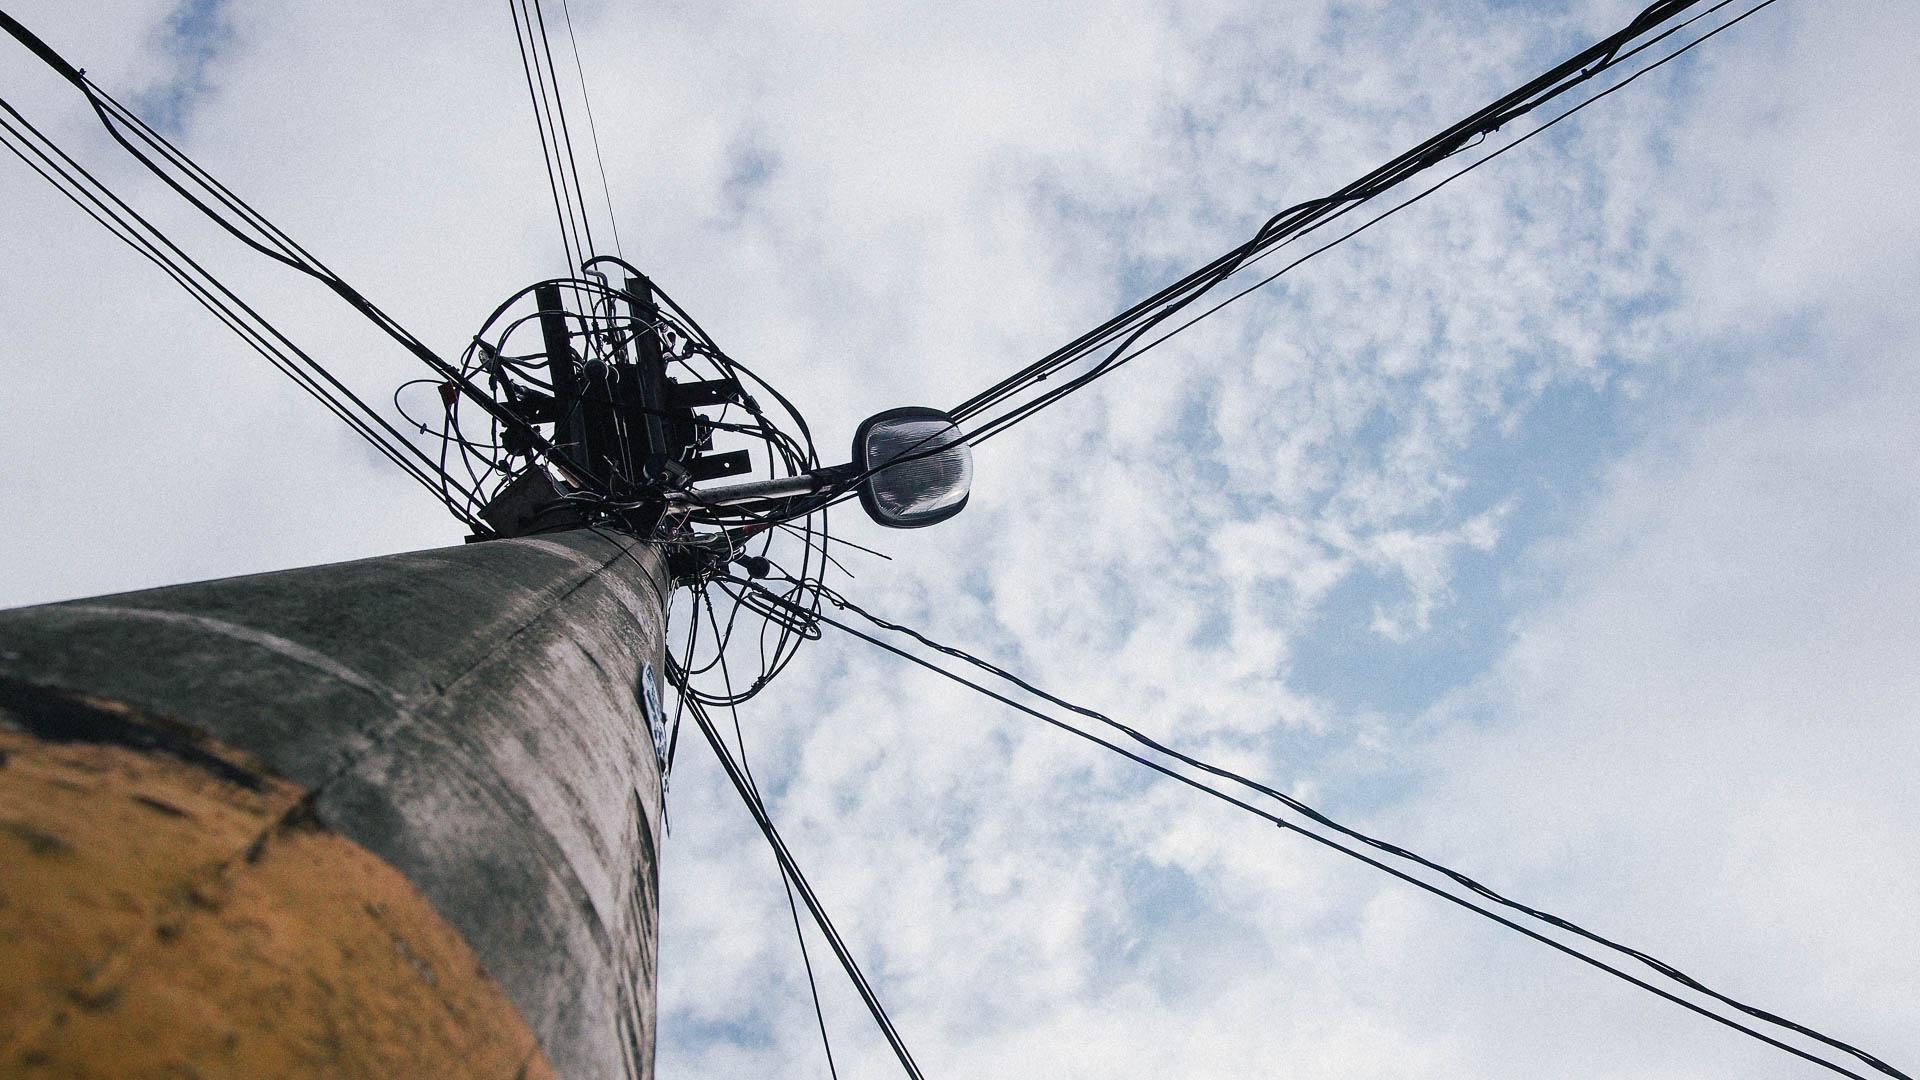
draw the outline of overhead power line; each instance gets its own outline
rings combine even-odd
[[[1295,205],[1272,215],[1250,239],[1077,338],[955,406],[950,415],[967,426],[967,441],[978,444],[1083,388],[1214,311],[1373,224],[1367,224],[1286,266],[1282,270],[1143,346],[1142,340],[1208,293],[1274,251],[1342,217],[1466,149],[1502,127],[1608,71],[1618,68],[1676,33],[1733,2],[1722,0],[1684,20],[1679,17],[1705,0],[1661,0],[1646,8],[1625,26],[1497,100],[1331,194]],[[1753,9],[1635,72],[1626,82],[1666,63],[1773,1],[1762,0]],[[1460,172],[1467,172],[1621,87],[1622,81]],[[1065,380],[1041,392],[1037,387],[1057,376]],[[1456,178],[1457,174],[1407,203],[1414,202]],[[1077,364],[1086,368],[1069,375]]]
[[[239,241],[255,251],[319,281],[445,381],[541,453],[552,453],[552,444],[539,430],[496,400],[385,311],[379,308],[289,235],[199,165],[165,137],[7,13],[0,11],[0,27],[81,93],[110,137],[174,192]],[[485,527],[469,511],[455,511],[465,521],[483,531]]]
[[[790,614],[825,624],[1270,823],[1319,843],[1635,986],[1761,1042],[1855,1080],[1870,1079],[1846,1065],[1779,1038],[1788,1033],[1808,1038],[1894,1080],[1914,1078],[1855,1046],[1711,988],[1664,961],[1589,930],[1569,920],[1510,899],[1466,875],[1406,849],[1352,829],[1274,787],[1184,753],[1102,713],[1060,698],[989,662],[902,625],[885,620],[830,590],[821,590],[824,601],[887,632],[904,635],[922,647],[959,660],[1055,708],[1097,722],[1150,752],[1280,803],[1316,827],[1283,816],[1068,721],[838,619],[819,608],[791,608]],[[1499,909],[1542,923],[1645,966],[1650,973],[1772,1027],[1776,1035],[1709,1007],[1504,914]],[[742,594],[759,593],[769,605],[791,605],[756,581],[730,578],[723,583]],[[1466,890],[1466,896],[1386,860],[1391,859],[1433,873]]]
[[[1534,129],[1492,151],[1356,227],[1290,261],[1272,273],[1244,287],[1164,333],[1132,348],[1118,352],[1103,375],[1129,362],[1231,304],[1269,284],[1308,261],[1341,244],[1432,195],[1448,185],[1539,136],[1550,129],[1773,4],[1778,0],[1762,0],[1741,14],[1691,40],[1687,44],[1632,72],[1619,82],[1570,107]],[[1680,25],[1676,31],[1729,5],[1734,0],[1723,0]],[[1274,248],[1246,262],[1243,271],[1279,250]],[[969,441],[985,441],[983,436]]]
[[[566,102],[540,0],[508,0],[541,146],[570,273],[599,253],[593,237],[591,222],[566,113]],[[584,70],[579,72],[583,97],[585,93]],[[570,12],[566,21],[571,36]],[[593,143],[598,154],[597,135]],[[577,42],[574,55],[578,64]]]
[[[567,96],[554,58],[542,0],[508,0],[528,92],[568,271],[573,272],[600,252],[594,239],[589,208],[567,118]],[[595,125],[584,68],[568,2],[562,0],[562,17],[574,61],[581,103],[586,115],[589,137],[600,178],[616,254],[622,256],[611,191]]]
[[[107,231],[164,272],[242,340],[394,464],[438,497],[456,516],[476,527],[481,524],[471,515],[474,496],[323,365],[294,342],[144,216],[140,214],[9,104],[0,98],[0,142]]]
[[[587,117],[589,134],[602,184],[616,255],[624,259],[608,177],[597,134],[586,78],[572,19],[568,0],[562,0],[563,14],[579,80],[582,104]]]
[[[683,695],[687,708],[778,860],[783,872],[811,914],[907,1075],[915,1080],[922,1080],[923,1074],[898,1032],[884,1006],[797,865],[753,787],[733,758],[700,701]]]
[[[549,131],[553,127],[545,71],[539,64],[538,51],[529,40],[533,30],[532,21],[521,0],[508,0],[543,158],[543,162],[558,222],[565,266],[570,274],[588,257],[580,251],[578,224],[555,139],[549,139]]]
[[[966,427],[962,439],[973,446],[984,442],[1114,371],[1231,304],[1496,159],[1777,2],[1758,0],[1744,12],[1706,31],[1671,52],[1641,64],[1622,79],[1406,199],[1155,336],[1147,337],[1200,299],[1291,244],[1361,208],[1400,183],[1481,142],[1493,130],[1606,70],[1620,67],[1696,23],[1730,6],[1736,0],[1721,0],[1676,23],[1677,15],[1705,0],[1652,5],[1623,30],[1331,196],[1296,205],[1275,216],[1249,241],[955,408],[949,414]],[[816,509],[848,501],[877,468],[844,477],[815,504]],[[934,454],[949,441],[944,434],[927,439],[928,450],[890,457],[887,467]],[[1040,385],[1080,363],[1091,365],[1045,391],[1033,393]]]
[[[803,930],[799,918],[791,882],[781,865],[781,880],[800,952],[818,1030],[831,1080],[837,1080],[837,1071],[819,994]],[[737,703],[729,701],[728,708],[731,717],[740,768],[754,800],[764,806],[764,801],[749,762]],[[732,683],[724,652],[718,655],[723,681],[731,697]],[[709,593],[702,589],[699,598],[711,621],[718,624]]]

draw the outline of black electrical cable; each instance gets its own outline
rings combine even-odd
[[[513,427],[542,452],[550,452],[551,446],[537,430],[497,404],[419,339],[171,143],[15,19],[0,10],[0,27],[81,92],[112,139],[171,189],[239,241],[258,252],[318,280],[413,355],[441,375],[509,427]],[[184,182],[129,139],[128,131],[185,177]],[[209,204],[209,200],[227,209],[226,213]],[[485,525],[469,521],[484,532]]]
[[[681,723],[689,702],[689,695],[681,687],[685,681],[684,672],[691,667],[698,638],[699,619],[697,607],[688,621],[688,631],[683,660],[677,661],[671,650],[663,649],[669,681],[678,691],[675,711],[669,730],[665,760],[662,767],[663,828],[669,828],[670,816],[666,798],[666,788],[673,769]]]
[[[1493,151],[1349,231],[1285,264],[1279,270],[1245,287],[1161,335],[1130,351],[1126,351],[1142,334],[1136,333],[1104,362],[1098,375],[1108,374],[1247,295],[1266,286],[1306,262],[1343,243],[1430,196],[1445,187],[1525,143],[1778,1],[1762,0],[1755,6],[1655,61],[1637,69],[1617,83],[1554,116],[1551,120]],[[968,443],[978,445],[1085,385],[1080,382],[1028,403],[967,434]],[[1650,42],[1620,56],[1620,62],[1734,2],[1723,0]],[[1276,246],[1248,260],[1240,269],[1248,268],[1278,250]],[[1289,237],[1288,244],[1311,230]]]
[[[598,254],[594,240],[584,192],[580,185],[579,170],[566,116],[564,99],[557,68],[553,60],[550,39],[544,20],[544,12],[541,0],[524,0],[531,5],[538,22],[540,47],[545,59],[545,69],[553,90],[553,112],[559,123],[559,146],[564,146],[568,170],[571,176],[573,196],[579,209],[580,227],[585,236],[585,249],[580,261],[584,262]]]
[[[562,196],[563,183],[555,179],[555,154],[550,148],[547,123],[543,117],[541,90],[536,88],[534,61],[529,58],[528,38],[532,29],[530,21],[524,37],[521,24],[524,6],[519,0],[508,0],[536,127],[559,228],[565,265],[570,269],[580,263],[582,257],[575,253],[568,211]]]
[[[794,659],[801,641],[818,639],[818,630],[810,622],[790,616],[789,608],[770,605],[755,598],[727,597],[732,602],[723,620],[717,613],[712,613],[713,637],[710,659],[695,661],[692,644],[708,594],[705,581],[695,581],[684,591],[689,599],[689,645],[684,659],[667,656],[669,674],[675,686],[692,699],[716,708],[741,703],[759,694]],[[759,672],[745,689],[735,690],[729,675],[721,690],[701,689],[694,681],[719,671],[722,659],[734,646],[735,632],[743,613],[761,617]],[[790,589],[786,599],[795,606],[819,602],[818,593],[811,584]],[[805,579],[817,579],[820,572],[811,562],[802,562]],[[770,530],[762,546],[762,559],[773,536]],[[809,549],[820,542],[823,532],[809,543]]]
[[[957,420],[968,420],[1102,349],[1107,356],[1066,383],[969,431],[969,441],[979,441],[1073,392],[1109,371],[1122,354],[1144,335],[1251,262],[1291,240],[1349,212],[1414,175],[1438,164],[1491,132],[1615,66],[1680,29],[1675,26],[1630,49],[1625,48],[1702,0],[1663,0],[1646,8],[1627,26],[1519,88],[1329,196],[1300,203],[1271,217],[1251,239],[1089,332],[954,407],[949,413]]]
[[[0,119],[0,128],[13,138],[7,148],[118,239],[157,266],[248,345],[351,428],[390,461],[439,497],[455,515],[473,526],[480,526],[448,491],[445,471],[326,369],[143,216],[90,173],[7,102],[0,99],[0,107],[12,120]]]
[[[831,591],[825,597],[835,607],[846,610],[883,629],[910,637],[923,646],[963,661],[1055,705],[1108,726],[1140,744],[1197,769],[1241,785],[1276,800],[1312,820],[1371,847],[1440,874],[1488,900],[1544,922],[1640,962],[1664,976],[1756,1018],[1778,1025],[1865,1059],[1859,1050],[1774,1014],[1761,1011],[1714,990],[1670,964],[1644,952],[1613,941],[1554,914],[1511,900],[1472,878],[1411,851],[1340,824],[1306,804],[1270,786],[1180,752],[1104,714],[1058,697],[991,663],[955,647],[936,642],[913,629],[884,619]]]
[[[535,37],[538,0],[517,0],[521,18],[526,22],[526,54],[523,63],[530,63],[530,76],[536,87],[534,105],[537,123],[543,125],[543,147],[550,138],[552,145],[551,165],[558,185],[557,197],[561,202],[565,228],[571,236],[571,265],[576,265],[593,255],[589,244],[582,242],[580,216],[576,213],[574,197],[563,154],[560,131],[555,116],[557,92],[549,94],[551,64],[542,64],[543,18],[538,28],[542,37]]]
[[[810,884],[797,865],[773,823],[706,713],[706,708],[696,700],[689,700],[688,709],[730,781],[772,849],[786,877],[810,911],[816,925],[829,944],[907,1075],[915,1080],[923,1080],[923,1074],[898,1032],[885,1008],[819,901]]]
[[[782,883],[800,950],[818,1028],[831,1080],[837,1080],[837,1071],[825,1022],[816,979],[810,960],[791,885],[783,873]]]
[[[1386,188],[1341,203],[1341,193],[1296,205],[1274,216],[1252,240],[1024,370],[957,407],[950,414],[957,420],[969,418],[1093,352],[1120,340],[1096,366],[1048,392],[960,433],[959,439],[973,446],[984,442],[1154,348],[1200,321],[1324,252],[1343,243],[1513,149],[1776,2],[1763,0],[1752,8],[1616,83],[1415,195],[1136,348],[1141,338],[1211,289],[1291,243],[1360,208]],[[1579,76],[1506,117],[1515,118],[1606,69],[1616,67],[1734,2],[1721,1],[1622,52],[1622,46],[1689,5],[1655,5],[1645,10]],[[823,510],[853,498],[860,484],[880,469],[940,452],[951,440],[942,432],[921,441],[931,447],[917,453],[911,448],[874,467],[842,479],[803,503],[804,511]],[[1389,187],[1477,143],[1491,127],[1466,142],[1455,142],[1445,153],[1393,180]],[[1280,229],[1281,222],[1301,217],[1296,227]],[[1428,144],[1443,142],[1439,135]]]
[[[599,142],[581,57],[571,18],[569,0],[562,0],[563,14],[576,64],[576,70],[579,77],[583,106],[588,120],[590,136],[607,206],[616,255],[624,258],[606,169]]]
[[[1483,119],[1475,141],[1459,141],[1474,117],[1426,143],[1450,148],[1370,192],[1342,198],[1365,183],[1359,180],[1332,196],[1301,203],[1272,217],[1252,240],[995,386],[949,412],[956,421],[968,419],[1099,349],[1108,350],[1104,360],[1064,384],[960,433],[959,439],[973,446],[984,442],[1153,349],[1194,324],[1324,252],[1339,245],[1549,129],[1775,2],[1766,0],[1627,77],[1365,223],[1285,265],[1281,269],[1136,348],[1141,338],[1220,284],[1291,243],[1359,209],[1385,190],[1477,143],[1486,133],[1593,77],[1603,69],[1618,66],[1734,2],[1723,0],[1622,52],[1622,46],[1691,4],[1653,5],[1618,34],[1583,54],[1602,52],[1572,79],[1495,121]],[[859,485],[880,469],[940,452],[951,440],[940,432],[922,441],[931,448],[917,453],[910,448],[878,466],[844,478],[806,504],[808,509],[824,509],[852,498]],[[1475,115],[1486,117],[1499,103]]]
[[[782,867],[781,879],[808,983],[811,1000],[831,1079],[837,1080],[837,1073],[818,989],[791,885]],[[736,738],[740,766],[755,799],[765,804],[752,772],[744,742],[744,737],[737,703],[730,701],[728,705]],[[723,682],[731,699],[733,684],[722,652],[718,658]],[[710,597],[704,588],[699,595],[711,621],[715,621]]]
[[[1198,321],[1205,314],[1209,314],[1259,285],[1245,290],[1200,316],[1193,319],[1130,354],[1126,353],[1145,333],[1198,298],[1203,293],[1211,289],[1246,267],[1263,259],[1274,251],[1356,210],[1384,190],[1476,143],[1492,128],[1483,125],[1471,142],[1453,142],[1448,144],[1451,148],[1415,168],[1411,169],[1375,190],[1343,201],[1338,193],[1325,199],[1313,200],[1293,207],[1270,220],[1262,233],[1268,237],[1269,245],[1206,281],[1173,302],[1152,312],[1142,323],[1139,318],[1114,327],[1112,332],[1090,341],[1078,354],[1062,356],[1053,367],[1037,375],[1033,381],[1038,382],[1050,376],[1055,370],[1077,360],[1095,348],[1106,349],[1116,335],[1126,333],[1125,338],[1091,369],[1074,378],[1067,383],[994,418],[987,424],[976,428],[967,434],[968,442],[982,442],[1013,424],[1025,419],[1108,373],[1125,362]],[[1732,0],[1723,0],[1709,10],[1665,31],[1649,40],[1623,53],[1619,53],[1617,47],[1595,66],[1584,70],[1578,77],[1547,97],[1554,96],[1591,77],[1603,67],[1615,66],[1659,42],[1707,14],[1727,5]],[[1351,233],[1289,265],[1287,269],[1349,238]],[[1276,230],[1276,224],[1283,219],[1300,216],[1301,220],[1291,227]],[[1215,262],[1219,265],[1240,255],[1242,251],[1235,251]],[[1548,98],[1544,98],[1527,105],[1521,112],[1530,111]],[[970,415],[976,408],[969,405],[961,407]],[[1247,247],[1255,246],[1260,237],[1256,237]],[[1505,120],[1492,123],[1492,127],[1499,127]],[[1380,216],[1389,216],[1401,207]],[[1367,226],[1363,226],[1353,232],[1363,231]],[[1634,25],[1640,25],[1643,20],[1637,19]],[[1020,388],[1015,387],[1005,397]],[[1565,118],[1565,113],[1554,121]],[[1578,111],[1577,107],[1567,113]],[[1604,92],[1595,98],[1604,97]],[[1263,285],[1273,278],[1258,284]],[[1409,202],[1419,201],[1417,197]]]
[[[1488,900],[1641,962],[1660,975],[1754,1018],[1820,1042],[1896,1080],[1913,1080],[1910,1076],[1857,1047],[1715,991],[1668,964],[1547,913],[1513,902],[1470,878],[1406,850],[1348,828],[1271,787],[1181,753],[1095,711],[1054,696],[988,662],[872,615],[841,597],[829,595],[826,600],[886,630],[906,634],[927,648],[962,660],[1056,706],[1104,723],[1144,746],[1193,767],[1275,799],[1306,818],[1372,848],[1440,874]],[[841,631],[1263,819],[1343,853],[1647,991],[1765,1043],[1846,1076],[1867,1080],[1861,1074],[1773,1037],[1738,1020],[1716,1012],[1479,905],[1472,900],[1390,866],[1334,838],[1322,835],[998,692],[986,686],[815,610],[812,617]],[[764,593],[771,602],[775,597],[756,581],[724,578],[724,584]]]

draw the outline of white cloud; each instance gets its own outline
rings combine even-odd
[[[1914,15],[1901,3],[1858,0],[1816,13],[1786,3],[1304,268],[981,451],[972,505],[949,525],[909,535],[840,523],[897,561],[853,555],[848,595],[1097,707],[1425,848],[1910,1065],[1916,943],[1903,904],[1920,876],[1900,813],[1912,803],[1914,432],[1915,126],[1907,96]],[[899,403],[951,404],[1242,237],[1275,209],[1338,185],[1631,15],[1630,0],[1524,7],[1219,3],[1056,5],[573,5],[626,249],[736,354],[791,393],[832,448],[863,414]],[[775,815],[929,1071],[937,1075],[1806,1076],[1808,1071],[1458,914],[875,654],[832,640],[813,646],[742,718]],[[10,401],[0,597],[23,602],[453,542],[459,531],[186,302],[17,167],[0,168]],[[184,129],[189,149],[432,343],[451,350],[507,292],[558,266],[508,23],[455,5],[231,3],[232,42],[213,59]],[[783,895],[745,817],[695,741],[682,747],[664,879],[662,1075],[824,1072]],[[374,399],[412,369],[317,288],[264,266],[169,208],[165,222]],[[111,86],[165,86],[164,4],[9,6]],[[144,205],[170,204],[106,147],[70,94],[11,64],[0,88]],[[885,1071],[886,1055],[816,938],[813,956],[844,1074]]]

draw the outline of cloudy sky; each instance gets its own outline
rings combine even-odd
[[[1920,307],[1918,7],[1898,0],[1786,1],[1245,301],[1067,404],[981,448],[971,505],[953,522],[909,535],[838,522],[895,561],[849,554],[848,596],[1470,873],[1911,1070],[1920,1064],[1920,849],[1914,839],[1920,693]],[[572,0],[623,246],[729,350],[783,387],[832,446],[865,414],[901,404],[951,405],[1247,235],[1273,210],[1332,189],[1630,18],[1636,0],[1353,2],[612,3]],[[828,637],[741,715],[769,806],[930,1077],[1800,1077],[1826,1074],[848,641]],[[21,604],[459,542],[456,523],[163,279],[11,158],[0,159],[0,348],[11,404],[1,428],[0,603]],[[449,354],[512,289],[563,269],[507,11],[456,3],[8,0],[6,8],[148,116],[388,311]],[[827,1075],[775,867],[697,743],[675,772],[663,880],[660,1076]],[[235,249],[113,152],[73,92],[7,41],[0,91],[373,400],[416,372],[411,361],[313,284]],[[816,939],[815,963],[842,1077],[898,1072]]]

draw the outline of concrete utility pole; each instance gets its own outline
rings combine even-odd
[[[629,537],[580,530],[0,612],[0,1074],[10,1077],[651,1077],[653,1064],[660,779],[641,683],[660,672],[668,581],[657,553]]]

